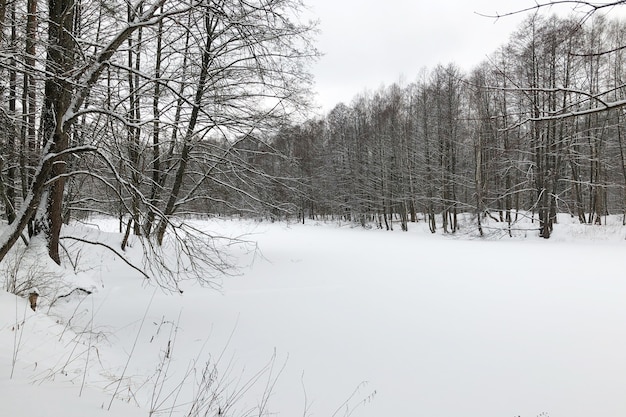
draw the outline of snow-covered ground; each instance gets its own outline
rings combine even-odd
[[[488,239],[479,239],[465,229],[456,237],[429,234],[422,222],[406,233],[319,223],[293,224],[225,220],[197,221],[197,226],[235,237],[248,232],[248,239],[259,242],[255,253],[249,245],[235,245],[229,249],[242,274],[224,278],[220,292],[188,282],[181,284],[182,294],[168,293],[156,288],[102,247],[83,247],[80,257],[84,271],[62,277],[94,293],[75,293],[48,306],[45,297],[36,313],[31,311],[26,300],[0,292],[0,416],[31,417],[117,416],[187,415],[194,405],[220,411],[226,416],[253,415],[256,407],[278,416],[352,416],[577,417],[626,415],[626,230],[618,219],[606,227],[577,225],[564,217],[550,240],[539,239],[530,231],[512,239],[497,231]],[[100,231],[77,228],[74,233],[96,233],[113,245],[119,242],[114,221],[97,220]]]

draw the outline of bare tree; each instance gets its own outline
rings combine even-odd
[[[10,74],[8,115],[13,122],[18,121],[18,94],[17,75],[22,75],[22,138],[34,159],[24,159],[21,184],[24,191],[21,203],[5,191],[8,216],[13,220],[0,237],[0,260],[8,253],[28,225],[35,224],[33,232],[47,235],[50,258],[60,263],[59,243],[62,225],[70,210],[92,210],[130,217],[134,235],[145,235],[146,247],[163,244],[168,228],[176,226],[171,235],[176,240],[190,234],[172,217],[211,199],[210,184],[215,182],[236,192],[252,195],[239,185],[238,169],[259,173],[235,156],[238,142],[252,139],[261,146],[269,131],[283,124],[287,116],[304,108],[310,79],[305,63],[318,55],[311,42],[316,23],[299,21],[300,0],[265,1],[216,0],[175,2],[167,0],[131,2],[121,11],[105,2],[50,0],[45,12],[34,14],[35,0],[27,0],[26,56],[22,70],[15,61],[1,61],[0,68]],[[42,25],[47,31],[47,39],[36,39],[36,16],[42,16]],[[1,38],[1,47],[11,47],[16,38]],[[37,111],[41,111],[41,126],[37,129],[33,122]],[[44,76],[43,84],[35,83],[33,76]],[[36,98],[40,93],[42,99],[38,110]],[[39,47],[44,55],[33,52]]]

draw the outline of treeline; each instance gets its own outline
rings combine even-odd
[[[525,21],[507,43],[471,72],[465,74],[453,64],[422,71],[415,82],[393,85],[357,96],[349,105],[339,104],[323,118],[284,129],[274,140],[275,146],[298,160],[297,167],[289,167],[293,175],[300,178],[300,194],[290,193],[301,218],[336,217],[364,224],[374,222],[380,227],[392,229],[394,220],[405,231],[410,223],[423,218],[433,231],[455,232],[459,226],[458,215],[462,212],[475,213],[477,226],[482,234],[481,220],[487,216],[510,226],[523,215],[533,214],[542,237],[549,238],[558,213],[569,213],[583,223],[600,224],[605,214],[626,212],[626,130],[624,106],[626,98],[624,55],[626,42],[626,23],[622,20],[611,20],[598,16],[584,23],[572,18],[532,16]]]
[[[17,242],[28,242],[35,236],[45,236],[51,258],[61,264],[63,254],[61,229],[70,219],[98,213],[118,216],[124,236],[120,246],[123,251],[133,235],[159,257],[167,238],[209,266],[199,271],[220,269],[219,251],[208,250],[214,237],[200,234],[180,219],[205,214],[313,218],[335,218],[392,229],[396,223],[405,231],[411,222],[426,220],[432,231],[456,232],[460,213],[474,213],[479,230],[484,216],[512,225],[520,215],[533,214],[543,237],[549,237],[558,212],[570,213],[584,223],[600,223],[604,214],[626,211],[626,189],[624,52],[626,24],[597,16],[585,22],[565,18],[532,16],[491,58],[467,74],[452,64],[422,71],[415,81],[358,95],[350,104],[339,104],[324,117],[295,124],[287,122],[307,108],[311,78],[307,65],[319,55],[312,43],[316,24],[299,20],[301,0],[183,2],[166,0],[142,1],[120,8],[106,1],[49,0],[48,9],[39,10],[37,0],[0,2],[0,200],[8,226],[0,236],[0,262]]]

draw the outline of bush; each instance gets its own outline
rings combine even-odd
[[[3,278],[2,286],[4,290],[24,298],[28,297],[32,292],[36,292],[40,295],[52,294],[56,292],[61,281],[61,275],[52,271],[47,262],[41,262],[41,259],[47,259],[47,257],[38,256],[37,248],[29,247],[23,247],[12,251],[4,260],[0,266],[0,273]]]

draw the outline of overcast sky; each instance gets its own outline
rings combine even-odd
[[[314,67],[318,103],[326,113],[339,102],[349,104],[354,96],[365,90],[376,90],[382,85],[388,85],[402,78],[408,82],[415,80],[421,68],[431,69],[439,63],[445,64],[453,62],[467,72],[482,61],[499,46],[505,43],[524,17],[520,15],[494,20],[475,13],[492,14],[503,13],[534,5],[536,0],[305,0],[319,20],[321,33],[318,39],[318,47],[324,55]]]

